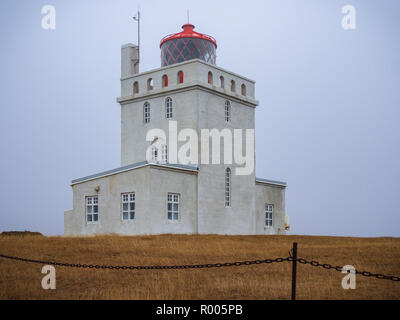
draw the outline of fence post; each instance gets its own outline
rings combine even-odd
[[[292,256],[293,260],[292,261],[292,289],[291,298],[292,300],[296,300],[296,274],[297,268],[296,270],[297,264],[296,266],[297,260],[297,242],[295,242],[293,243]]]

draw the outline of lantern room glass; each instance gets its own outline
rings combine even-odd
[[[216,62],[216,48],[214,44],[208,40],[192,38],[179,38],[169,40],[163,43],[161,47],[161,63],[162,67],[194,59],[200,59],[215,66]]]

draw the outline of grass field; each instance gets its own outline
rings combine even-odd
[[[361,270],[390,275],[400,275],[400,238],[355,238],[333,237],[291,236],[258,236],[172,235],[125,237],[120,236],[74,237],[57,237],[2,235],[0,239],[0,253],[36,259],[88,264],[137,265],[170,264],[199,264],[282,257],[287,257],[293,242],[298,242],[299,250],[299,257],[337,265],[352,265]],[[57,290],[43,290],[41,286],[42,276],[41,271],[42,265],[9,260],[0,258],[0,299],[289,299],[291,287],[291,266],[289,262],[236,267],[194,270],[161,270],[157,271],[145,270],[139,271],[83,269],[56,267]],[[344,290],[341,286],[342,274],[336,271],[298,264],[297,295],[298,299],[400,299],[400,282],[357,276],[355,290]]]

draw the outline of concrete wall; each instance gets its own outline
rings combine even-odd
[[[155,128],[164,130],[168,142],[169,137],[168,133],[169,120],[177,121],[178,129],[178,133],[181,129],[190,128],[197,130],[198,126],[197,103],[197,90],[192,89],[184,92],[177,92],[173,91],[157,96],[151,96],[144,100],[141,99],[132,101],[131,103],[121,105],[121,166],[132,164],[146,160],[146,149],[150,146],[151,142],[146,141],[146,135],[148,131]],[[172,99],[173,107],[173,117],[169,119],[166,118],[166,114],[165,101],[168,97]],[[143,118],[143,107],[145,102],[150,103],[150,123],[144,123]],[[179,142],[179,146],[183,144]]]
[[[73,186],[73,209],[65,212],[64,217],[64,235],[71,235],[109,234],[110,233],[127,234],[131,235],[136,234],[186,233],[196,233],[197,183],[197,174],[176,170],[163,169],[150,166],[141,168],[79,183]],[[122,220],[121,203],[121,193],[135,192],[136,200],[135,220],[131,221]],[[169,222],[167,216],[167,192],[177,193],[181,194],[181,201],[180,210],[181,218],[179,222]],[[86,196],[98,195],[99,207],[99,222],[89,224],[86,220],[86,209],[85,204]],[[99,192],[94,191],[96,186],[100,187]]]
[[[285,187],[270,185],[266,184],[256,183],[256,234],[285,234],[286,232],[284,228],[285,204]],[[265,204],[274,204],[273,227],[265,227]]]
[[[132,44],[128,43],[130,44],[123,45],[121,48],[121,76],[122,78],[131,76],[139,72],[139,47],[136,45]]]
[[[237,98],[246,100],[253,101],[255,96],[255,82],[247,78],[210,64],[198,59],[188,61],[128,76],[125,73],[121,78],[121,98],[138,98],[150,94],[155,94],[183,87],[187,84],[200,83],[219,92],[230,95]],[[167,74],[169,81],[168,87],[163,88],[162,83],[162,76]],[[184,75],[184,84],[178,84],[178,71],[183,71]],[[147,80],[153,78],[153,89],[148,91]],[[139,88],[139,93],[134,94],[133,89],[134,82],[138,82]],[[213,84],[208,84],[208,72],[212,72],[213,76]],[[243,83],[246,87],[246,96],[242,96],[240,88]],[[233,79],[236,84],[236,91],[232,93],[230,84]],[[225,88],[221,88],[220,80],[220,76],[223,76],[225,80]]]
[[[150,208],[146,222],[145,233],[157,234],[170,233],[176,234],[178,233],[193,234],[197,233],[197,174],[189,173],[176,172],[164,169],[152,168],[151,170],[150,191],[149,193],[151,201]],[[180,218],[178,222],[172,222],[167,219],[167,193],[178,193],[180,196]]]
[[[219,165],[213,164],[199,164],[199,193],[198,197],[199,219],[199,233],[205,233],[230,234],[255,234],[255,176],[254,171],[249,175],[242,176],[236,175],[235,170],[237,166],[233,160],[233,164],[223,164]],[[215,128],[220,131],[225,128],[232,129],[254,129],[254,107],[250,107],[233,100],[229,100],[231,104],[231,122],[225,122],[225,97],[202,91],[199,94],[199,129],[210,129]],[[225,171],[228,166],[231,170],[231,207],[225,207]],[[223,139],[221,139],[221,161],[223,161]],[[242,147],[245,148],[244,142]],[[250,155],[254,158],[254,154]]]
[[[216,111],[221,117],[211,121],[213,126],[204,128],[216,128],[222,126],[218,119],[224,124],[224,104],[226,99],[232,100],[233,126],[240,129],[239,119],[245,114],[244,122],[252,121],[254,129],[254,113],[241,112],[237,105],[245,105],[246,109],[250,106],[255,107],[258,103],[254,98],[254,81],[245,78],[216,67],[199,60],[194,60],[142,73],[121,79],[121,98],[117,98],[121,105],[121,166],[127,165],[145,160],[145,153],[150,143],[145,141],[146,135],[149,130],[155,128],[163,129],[168,135],[168,120],[178,120],[178,131],[187,128],[198,130],[200,121],[199,116],[203,116],[203,123],[207,124],[207,117],[213,117]],[[231,92],[228,83],[233,78],[239,89],[241,84],[245,84],[247,89],[247,96],[242,96],[239,91]],[[166,119],[165,108],[165,101],[168,96],[173,100],[173,119]],[[151,122],[144,124],[144,105],[147,101],[150,105]],[[215,112],[210,109],[208,115],[204,113],[204,107],[201,111],[199,103],[207,103],[208,98],[213,99],[210,103],[211,108],[216,108]],[[184,72],[184,84],[177,84],[177,74],[180,70]],[[226,84],[225,89],[221,88],[217,85],[220,75],[224,76]],[[163,75],[168,75],[169,81],[168,87],[163,88],[161,81]],[[153,78],[153,90],[147,90],[147,82],[149,78]],[[139,85],[139,94],[133,94],[133,84],[137,81]],[[208,84],[208,74],[211,70],[213,74],[214,85]],[[202,95],[202,101],[198,97],[201,92],[209,92]],[[250,115],[253,119],[249,120]]]

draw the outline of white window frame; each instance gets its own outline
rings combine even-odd
[[[95,224],[99,222],[99,211],[98,196],[96,195],[92,195],[94,196],[89,196],[85,197],[85,215],[86,223],[89,224]],[[96,214],[98,220],[94,220]],[[89,222],[89,216],[91,216],[91,220]]]
[[[231,122],[231,104],[229,100],[226,100],[225,103],[225,122]]]
[[[225,187],[225,207],[231,207],[231,185],[232,181],[231,176],[231,169],[226,167],[224,175]]]
[[[165,101],[165,105],[166,117],[167,119],[171,119],[173,116],[173,105],[172,98],[168,97],[167,97]]]
[[[275,205],[266,203],[265,206],[265,226],[268,228],[272,228],[273,226],[274,207],[274,206]]]
[[[150,111],[151,113],[150,104],[147,102],[145,102],[143,106],[143,120],[144,124],[146,124],[150,123],[151,118],[150,117]]]
[[[177,193],[168,193],[167,196],[167,218],[168,222],[175,223],[177,223],[181,221],[180,205],[181,195]]]
[[[158,148],[156,146],[152,146],[151,152],[152,156],[152,160],[153,162],[157,162],[158,160]]]
[[[123,222],[128,222],[133,221],[135,220],[136,204],[136,196],[134,192],[130,192],[128,193],[122,193],[121,196],[121,218]],[[127,218],[124,217],[125,213]],[[125,205],[127,205],[125,210]],[[132,209],[132,205],[133,203],[133,207]]]

